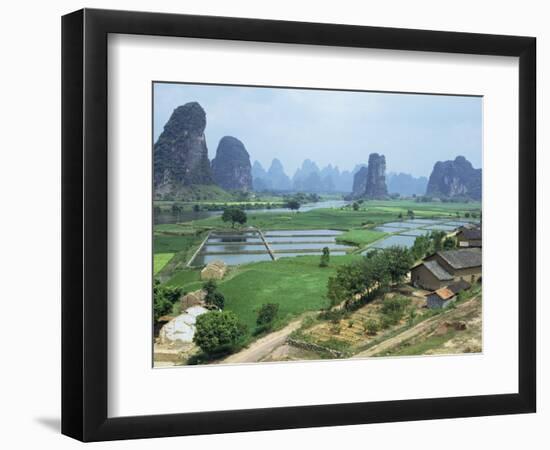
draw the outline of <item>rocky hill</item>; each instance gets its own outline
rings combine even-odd
[[[430,176],[426,192],[426,196],[446,198],[466,198],[481,201],[482,187],[482,173],[481,169],[475,169],[469,161],[463,156],[457,156],[455,160],[441,161],[436,163]]]
[[[276,158],[272,160],[272,162],[267,172],[267,176],[272,185],[272,188],[279,191],[286,191],[291,189],[291,182],[289,178],[286,174],[283,166],[281,162]]]
[[[224,189],[231,190],[235,190],[248,191],[252,190],[252,178],[250,158],[248,153],[242,142],[234,137],[230,136],[225,136],[220,141],[216,152],[216,156],[212,161],[211,168],[213,178],[216,184]]]
[[[204,132],[206,125],[206,114],[202,107],[196,102],[190,102],[175,109],[154,146],[154,181],[155,197],[159,198],[164,195],[177,197],[182,187],[196,185],[209,185],[213,184]]]
[[[352,196],[354,198],[359,198],[364,196],[366,190],[367,178],[368,169],[367,166],[363,166],[355,173],[353,181]]]
[[[365,192],[364,196],[369,199],[383,199],[388,197],[388,192],[387,190],[385,173],[386,169],[386,163],[385,156],[374,153],[369,154],[368,167]]]

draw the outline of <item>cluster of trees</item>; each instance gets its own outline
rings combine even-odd
[[[410,209],[408,209],[406,214],[409,220],[410,219],[414,219],[415,217],[414,211]],[[398,219],[403,219],[403,217],[404,217],[402,212],[401,211],[398,215]]]
[[[432,231],[430,234],[417,237],[410,251],[415,260],[422,259],[427,255],[442,250],[450,250],[456,248],[457,244],[455,237],[447,237],[446,233],[442,231]]]
[[[162,286],[159,280],[155,279],[153,289],[153,310],[155,323],[159,320],[159,318],[172,312],[173,306],[184,293],[183,289],[179,287]]]
[[[318,194],[314,193],[303,193],[299,192],[299,193],[284,196],[284,201],[285,207],[298,212],[303,203],[315,203],[320,202],[321,198]]]
[[[355,303],[364,301],[365,298],[371,298],[375,292],[387,289],[390,285],[402,281],[407,274],[414,261],[412,253],[404,247],[395,246],[387,249],[371,251],[362,259],[338,268],[335,276],[329,278],[327,295],[333,306],[344,302],[345,308],[351,308]]]

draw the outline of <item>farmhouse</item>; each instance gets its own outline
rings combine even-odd
[[[458,293],[462,291],[471,287],[469,283],[463,280],[458,281],[448,286],[438,289],[431,293],[427,295],[427,308],[445,308],[453,302],[458,298]]]
[[[453,281],[465,280],[471,283],[475,282],[481,277],[482,255],[480,249],[461,249],[455,250],[440,251],[426,258],[422,262],[411,269],[411,281],[413,285],[433,291],[449,285]]]
[[[463,248],[474,247],[482,247],[482,232],[481,228],[468,229],[463,227],[459,231],[456,236],[459,247]]]

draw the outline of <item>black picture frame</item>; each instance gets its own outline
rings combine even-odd
[[[536,78],[536,39],[531,37],[462,33],[234,18],[84,9],[62,17],[62,433],[83,441],[92,441],[342,425],[536,412]],[[489,55],[519,56],[519,293],[519,392],[506,394],[307,406],[109,418],[107,414],[108,387],[107,366],[107,269],[108,265],[107,238],[107,38],[110,33],[248,41]]]

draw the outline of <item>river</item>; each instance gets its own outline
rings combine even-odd
[[[160,213],[154,215],[154,224],[171,224],[192,221],[220,215],[223,213],[223,210],[215,211],[191,211],[193,210],[174,213],[170,211],[163,211]],[[313,203],[307,203],[301,206],[299,211],[304,212],[310,211],[315,209],[328,208],[339,208],[349,204],[349,201],[341,200],[329,200]],[[290,212],[290,209],[286,208],[273,208],[269,209],[245,209],[247,214],[258,213],[281,213]]]

